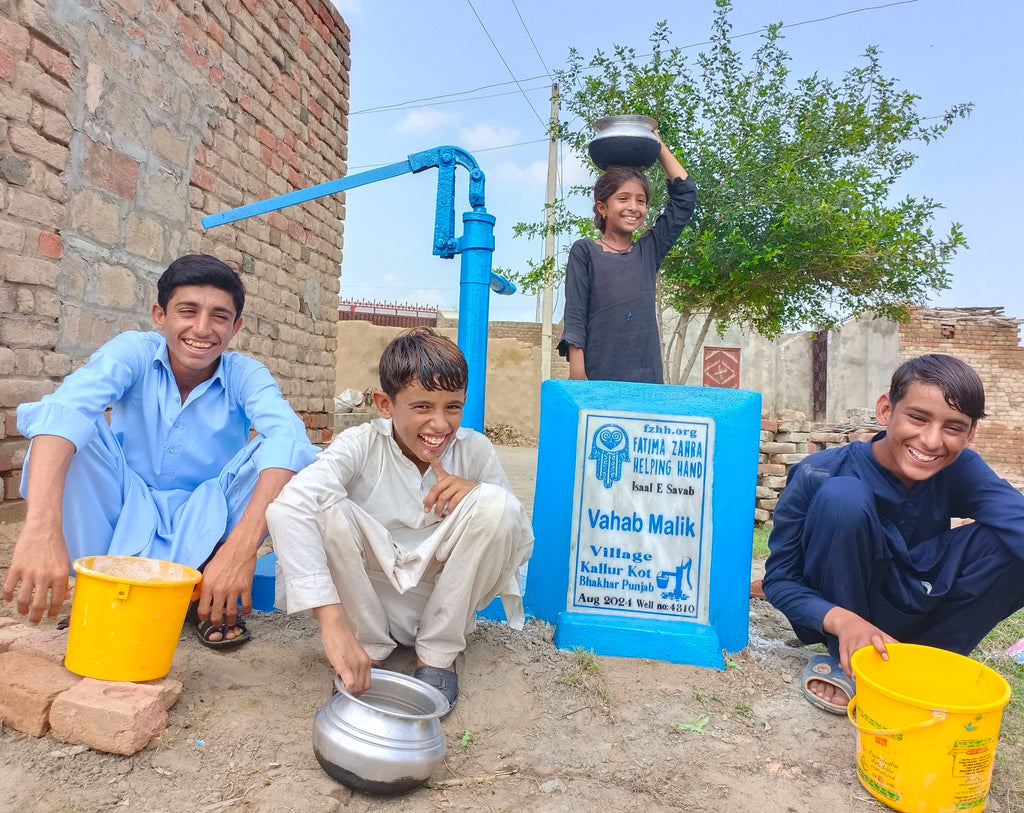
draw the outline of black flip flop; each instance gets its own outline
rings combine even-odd
[[[237,616],[234,624],[215,625],[211,622],[201,620],[198,615],[198,601],[192,601],[189,605],[185,620],[186,624],[195,625],[196,633],[200,643],[212,649],[228,650],[250,641],[252,637],[246,626],[244,619],[241,615]],[[230,639],[226,638],[227,632],[233,627],[239,627],[243,632],[236,637]],[[219,631],[223,638],[218,641],[210,640],[209,635]]]
[[[424,665],[416,668],[413,677],[439,690],[449,704],[449,710],[441,717],[445,716],[453,710],[457,702],[459,694],[457,673],[451,670]]]
[[[239,615],[233,624],[216,625],[209,621],[200,621],[196,627],[197,637],[202,644],[212,649],[219,649],[224,650],[234,648],[251,640],[251,634],[248,630],[243,619]],[[233,638],[227,638],[227,633],[233,626],[242,629],[241,634]],[[221,640],[210,640],[209,635],[219,631],[222,636]]]

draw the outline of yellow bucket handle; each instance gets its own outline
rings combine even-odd
[[[944,721],[948,715],[945,709],[932,709],[930,718],[918,723],[899,728],[889,729],[874,729],[863,727],[855,718],[857,706],[857,694],[850,699],[847,710],[847,715],[851,723],[862,733],[871,735],[894,736],[913,730],[925,728]]]
[[[126,583],[117,583],[116,585],[115,598],[122,600],[127,600],[130,590],[131,585]]]

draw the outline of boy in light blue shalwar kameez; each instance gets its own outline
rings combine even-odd
[[[18,408],[18,430],[32,441],[20,492],[27,501],[27,516],[4,588],[5,600],[17,599],[19,611],[35,624],[46,610],[54,617],[64,598],[69,563],[78,557],[104,554],[151,557],[204,568],[198,607],[200,640],[211,645],[236,645],[249,637],[235,607],[241,598],[244,612],[251,610],[250,590],[257,548],[266,531],[265,508],[292,474],[311,462],[317,451],[265,365],[253,359],[225,350],[240,326],[245,291],[237,274],[215,258],[191,254],[174,261],[158,282],[158,304],[153,306],[153,320],[164,333],[125,332],[108,341],[52,394]],[[103,414],[111,404],[109,426]]]

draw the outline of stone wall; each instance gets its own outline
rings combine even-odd
[[[962,359],[977,371],[985,386],[987,418],[981,421],[972,445],[998,473],[1012,481],[1024,482],[1024,349],[1019,342],[1020,321],[1003,315],[1003,308],[966,308],[962,309],[920,309],[913,311],[910,321],[900,331],[900,360],[928,353],[945,353]]]
[[[169,261],[186,252],[214,253],[241,272],[248,293],[243,328],[232,346],[266,362],[317,442],[328,438],[331,430],[343,197],[335,196],[205,232],[201,216],[345,175],[350,31],[328,0],[0,0],[0,499],[14,499],[27,442],[16,434],[15,407],[49,392],[105,340],[125,329],[149,329],[156,280]]]

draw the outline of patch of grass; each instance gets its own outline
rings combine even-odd
[[[1004,708],[994,770],[991,797],[1002,801],[1008,810],[1024,810],[1024,664],[1015,663],[1014,659],[1004,654],[1007,648],[1024,637],[1024,609],[1001,622],[979,645],[971,656],[1000,673],[1010,685],[1012,694],[1009,704]]]
[[[753,547],[752,558],[757,559],[766,559],[769,553],[768,540],[771,528],[763,524],[755,526],[753,534]]]
[[[597,658],[592,650],[587,650],[582,647],[575,647],[573,661],[564,679],[567,684],[572,687],[585,689],[591,691],[599,697],[605,706],[610,705],[610,697],[604,682],[600,678],[600,666]]]
[[[753,708],[748,704],[742,703],[735,706],[734,713],[738,716],[746,718],[752,718],[754,715]]]

